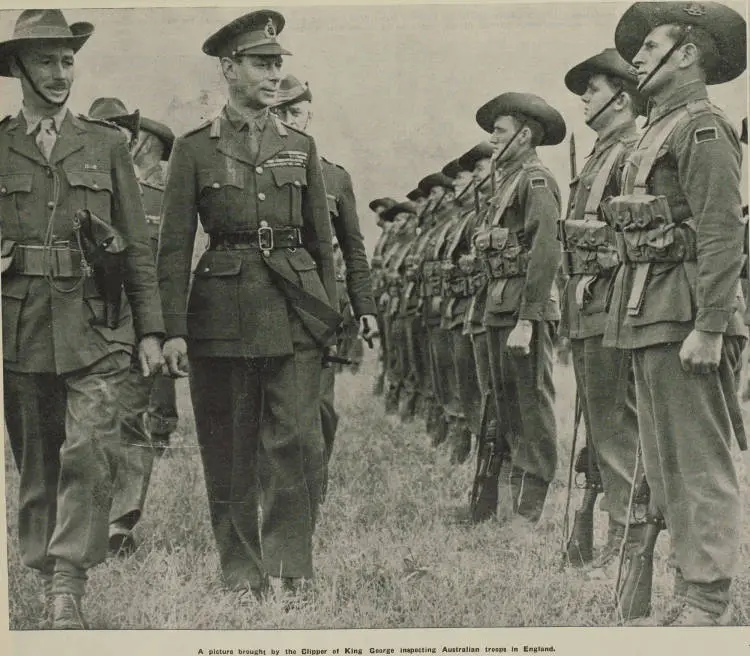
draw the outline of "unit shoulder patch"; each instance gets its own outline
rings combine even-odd
[[[697,144],[718,140],[718,131],[716,127],[705,127],[694,130],[694,142]]]
[[[532,177],[530,180],[530,187],[533,189],[540,188],[544,188],[548,187],[548,183],[546,178],[542,177]]]

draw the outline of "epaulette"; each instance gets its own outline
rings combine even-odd
[[[343,166],[332,161],[321,155],[321,159],[327,163],[345,172],[346,172],[346,170]]]
[[[274,115],[274,117],[277,121],[277,125],[279,125],[286,129],[301,135],[309,139],[312,138],[307,133],[284,122],[281,119]]]
[[[196,133],[204,129],[209,126],[213,123],[215,119],[208,119],[194,128],[191,129],[182,134],[182,138]]]
[[[102,126],[119,131],[118,127],[115,123],[108,121],[104,119],[94,118],[84,114],[78,114],[77,117],[82,120],[89,123]]]

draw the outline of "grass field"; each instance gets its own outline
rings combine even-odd
[[[360,374],[342,373],[337,380],[337,399],[341,417],[328,495],[315,538],[316,604],[286,613],[277,602],[240,609],[218,583],[218,560],[210,530],[204,485],[186,384],[180,382],[181,421],[174,450],[156,464],[144,517],[136,530],[140,549],[128,560],[111,560],[92,571],[85,606],[94,629],[238,629],[577,626],[616,626],[611,584],[585,582],[577,571],[559,567],[574,389],[570,367],[556,367],[559,461],[558,472],[540,525],[534,530],[516,521],[502,522],[508,513],[507,500],[502,498],[498,519],[473,528],[455,520],[466,505],[474,467],[473,458],[459,468],[449,464],[447,451],[432,448],[420,421],[404,425],[383,413],[382,399],[370,395],[375,358],[370,351]],[[6,488],[8,501],[10,629],[35,629],[42,606],[35,576],[20,564],[15,531],[18,478],[6,447]],[[744,526],[740,574],[733,589],[738,623],[750,624],[750,584],[749,531]],[[661,534],[655,568],[654,608],[657,614],[665,610],[672,587],[672,577],[666,566],[668,535]],[[746,458],[737,454],[746,507],[750,506]],[[597,546],[602,543],[606,529],[606,515],[596,513]],[[572,507],[578,504],[581,493],[576,490]]]

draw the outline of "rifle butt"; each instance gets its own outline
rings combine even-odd
[[[581,567],[593,560],[593,506],[590,508],[583,508],[575,512],[573,527],[566,551],[569,563],[575,567]]]

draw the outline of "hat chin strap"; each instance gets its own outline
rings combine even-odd
[[[585,121],[586,125],[591,126],[596,119],[613,104],[616,100],[623,92],[623,87],[616,87],[615,91],[610,99],[591,117]]]
[[[691,25],[681,26],[682,30],[680,36],[670,49],[665,54],[660,60],[656,66],[638,86],[638,91],[644,88],[648,82],[650,82],[655,75],[667,62],[671,57],[684,43],[688,35],[691,31]]]
[[[47,103],[55,107],[59,108],[63,106],[67,103],[70,93],[70,88],[62,101],[54,101],[44,94],[38,87],[29,74],[20,57],[16,56],[15,59],[19,69],[22,75],[30,85],[35,94],[36,94]]]

